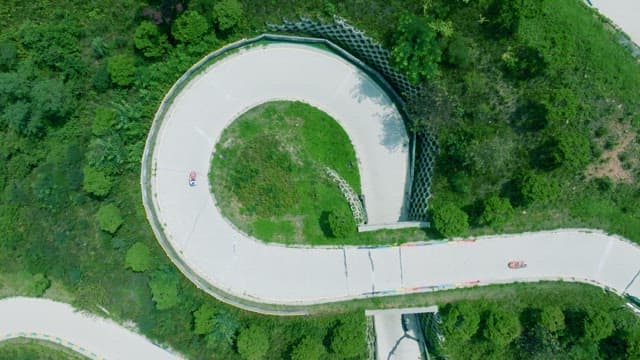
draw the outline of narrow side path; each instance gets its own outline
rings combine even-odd
[[[45,299],[21,297],[14,297],[0,300],[0,341],[21,337],[49,341],[71,349],[91,359],[127,360],[132,359],[175,360],[184,358],[170,350],[164,349],[154,344],[148,339],[110,320],[86,313],[78,311],[68,304]]]

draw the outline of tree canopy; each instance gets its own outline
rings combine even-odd
[[[130,247],[126,254],[126,267],[136,272],[142,272],[146,271],[150,269],[152,265],[152,259],[149,248],[145,244],[140,242],[136,242],[135,244]]]
[[[416,83],[429,79],[437,73],[438,67],[441,57],[441,52],[440,47],[435,30],[431,27],[427,18],[409,14],[405,14],[401,18],[392,41],[391,57],[393,65],[403,72],[411,82]]]
[[[447,203],[434,205],[431,211],[432,219],[434,227],[440,234],[447,238],[464,235],[467,231],[469,226],[468,219],[468,215],[454,204],[447,202]]]
[[[259,360],[264,358],[269,349],[269,336],[266,329],[258,325],[252,325],[241,330],[237,339],[237,344],[238,352],[244,360]]]

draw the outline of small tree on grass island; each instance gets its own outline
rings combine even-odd
[[[352,214],[348,209],[342,207],[329,213],[328,218],[329,227],[333,236],[337,238],[345,238],[354,233],[356,229],[356,224]]]
[[[468,215],[462,210],[456,206],[450,203],[445,203],[445,204],[434,206],[431,212],[434,227],[440,234],[447,238],[464,235],[467,231],[469,226],[468,221]]]

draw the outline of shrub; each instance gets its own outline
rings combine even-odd
[[[468,215],[462,210],[456,206],[450,203],[447,203],[442,205],[436,206],[432,209],[431,213],[434,227],[440,234],[447,238],[464,235],[467,231],[469,226],[468,221]]]
[[[125,263],[126,261],[126,267],[131,269],[136,272],[142,272],[146,271],[150,269],[152,264],[152,260],[149,248],[144,244],[140,242],[136,242],[133,246],[130,247],[126,254]]]
[[[343,318],[334,331],[331,340],[331,348],[334,353],[342,358],[351,358],[362,354],[366,347],[365,334],[365,328],[362,322],[360,322],[358,317],[354,316]]]
[[[485,326],[483,330],[483,336],[488,340],[498,347],[504,347],[509,344],[519,336],[522,330],[517,314],[513,312],[508,312],[503,310],[495,309],[488,314]]]
[[[238,0],[222,0],[215,4],[213,10],[214,18],[219,30],[226,31],[231,29],[238,24],[243,17],[244,13],[242,5]]]
[[[405,74],[410,82],[416,84],[424,80],[429,79],[436,74],[441,56],[441,51],[436,36],[435,30],[431,27],[427,18],[413,15],[405,14],[401,18],[396,30],[391,51],[392,64]]]
[[[520,185],[521,197],[525,204],[530,204],[538,202],[543,203],[548,201],[554,198],[558,195],[560,190],[558,184],[551,177],[531,172],[532,173],[525,174],[520,180]]]
[[[174,273],[166,271],[156,271],[152,276],[149,284],[152,294],[152,298],[155,303],[157,310],[164,310],[172,308],[179,303],[178,286],[178,278]]]
[[[554,137],[554,145],[551,154],[552,160],[556,166],[561,166],[573,172],[578,172],[584,169],[586,165],[590,162],[592,155],[591,145],[588,137],[583,134],[576,131],[565,131]]]
[[[477,309],[476,309],[467,302],[461,302],[453,304],[449,304],[443,309],[444,316],[444,320],[442,324],[442,329],[447,340],[452,340],[456,342],[465,342],[475,335],[478,330],[480,322],[480,315]]]
[[[83,189],[87,192],[99,197],[103,197],[109,194],[112,187],[112,179],[107,175],[101,171],[94,168],[90,166],[85,166],[83,169],[84,176],[83,185]]]
[[[158,27],[149,21],[144,21],[136,28],[134,36],[134,43],[136,48],[142,52],[145,57],[154,58],[162,56],[166,51],[169,46],[166,34],[162,33],[158,28]]]
[[[191,10],[187,10],[177,18],[172,27],[172,33],[176,40],[183,43],[192,44],[200,42],[209,30],[209,26],[206,19],[196,11]]]
[[[107,61],[107,68],[112,82],[118,85],[123,86],[128,86],[133,82],[135,73],[135,62],[133,56],[126,54],[122,54],[109,57]]]
[[[256,325],[252,325],[241,330],[237,339],[237,349],[242,358],[248,360],[259,360],[264,358],[268,351],[269,347],[269,334],[263,327]]]
[[[121,215],[120,210],[115,205],[111,204],[107,204],[100,207],[97,213],[97,217],[98,223],[100,229],[109,233],[114,234],[119,228],[123,223],[123,219]]]
[[[502,198],[494,194],[483,202],[483,211],[480,219],[483,223],[493,227],[499,229],[510,220],[513,214],[513,209],[509,200],[505,198]]]
[[[294,348],[291,354],[291,360],[318,360],[322,358],[325,353],[325,349],[322,343],[313,337],[307,336]]]
[[[94,121],[92,124],[92,135],[100,137],[106,135],[111,132],[115,122],[116,118],[116,113],[111,108],[105,107],[99,107],[96,109],[96,113]]]
[[[445,53],[445,57],[447,64],[462,69],[467,69],[471,63],[471,54],[470,50],[471,46],[471,41],[464,37],[459,35],[455,35],[449,43],[446,49]]]
[[[340,208],[330,212],[328,216],[328,221],[329,227],[333,236],[337,238],[345,238],[349,236],[355,232],[356,228],[356,224],[351,211],[346,208]]]

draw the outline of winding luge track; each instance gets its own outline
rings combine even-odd
[[[0,341],[16,338],[29,338],[51,342],[66,347],[91,359],[112,360],[139,359],[172,360],[184,359],[179,355],[156,345],[143,336],[125,328],[110,320],[86,313],[79,312],[67,304],[45,299],[14,297],[0,300]]]
[[[275,99],[299,100],[312,104],[334,117],[347,132],[356,151],[370,223],[390,223],[403,219],[407,170],[407,136],[397,109],[387,95],[373,80],[357,67],[335,54],[307,45],[279,43],[242,49],[209,66],[205,66],[179,90],[173,89],[167,97],[173,101],[156,117],[143,160],[142,183],[146,210],[157,237],[167,253],[184,274],[200,287],[223,300],[242,306],[244,301],[251,303],[250,310],[262,311],[260,303],[294,311],[301,306],[367,297],[437,290],[470,285],[558,279],[595,283],[621,294],[640,295],[640,247],[625,240],[597,231],[574,229],[478,238],[472,241],[414,244],[391,247],[289,247],[265,244],[239,231],[222,216],[210,191],[207,177],[211,155],[222,132],[236,117],[255,105]],[[200,172],[200,183],[194,188],[187,187],[187,175],[192,168]],[[510,271],[506,266],[509,260],[526,260],[528,268]]]

